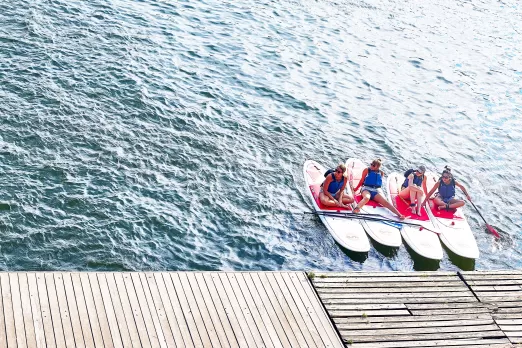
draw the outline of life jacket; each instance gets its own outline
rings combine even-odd
[[[372,188],[380,188],[382,185],[382,179],[381,172],[380,170],[374,171],[371,170],[371,168],[368,168],[368,172],[366,177],[364,181],[364,186],[366,186]]]
[[[328,192],[332,194],[334,194],[338,192],[342,187],[344,184],[346,177],[345,179],[344,175],[340,181],[336,181],[336,179],[334,173],[331,173],[332,179],[328,187]]]
[[[409,178],[408,180],[409,175],[415,172],[415,170],[413,169],[408,169],[404,174],[405,178],[406,178],[402,186],[403,188],[407,188],[409,184]],[[424,179],[424,174],[421,176],[420,177],[414,174],[413,183],[414,185],[421,186]]]
[[[454,197],[456,192],[455,186],[455,180],[452,176],[451,181],[449,184],[444,184],[442,177],[439,180],[440,182],[438,190],[439,194],[440,195],[442,199],[449,199]]]

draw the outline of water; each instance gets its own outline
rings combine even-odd
[[[520,153],[522,121],[522,8],[517,1],[336,1],[317,0],[289,1],[81,1],[0,0],[0,268],[6,270],[331,270],[491,269],[522,268],[521,238],[522,214]],[[302,214],[311,208],[304,196],[303,161],[310,158],[330,166],[354,156],[367,161],[376,156],[385,158],[384,171],[403,170],[421,163],[438,172],[448,163],[492,225],[502,232],[501,242],[495,242],[473,210],[465,208],[482,254],[476,263],[447,254],[439,264],[420,259],[404,246],[396,252],[377,246],[364,256],[341,251],[317,218]]]

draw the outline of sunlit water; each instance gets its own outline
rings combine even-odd
[[[522,6],[516,0],[490,1],[376,1],[136,1],[42,1],[0,0],[0,268],[6,270],[336,270],[489,269],[522,267],[521,237],[522,215],[520,148],[522,144]],[[447,254],[440,263],[426,262],[404,246],[396,251],[377,246],[364,256],[341,250],[318,219],[302,213],[311,209],[306,197],[301,167],[306,159],[314,159],[330,167],[353,156],[368,161],[376,155],[385,159],[384,171],[401,171],[421,163],[438,172],[448,163],[490,223],[503,234],[499,243],[493,239],[476,213],[465,207],[482,255],[475,263]]]

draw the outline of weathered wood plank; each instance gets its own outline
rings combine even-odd
[[[320,331],[325,333],[325,334],[328,339],[328,343],[324,338],[323,341],[329,346],[334,347],[342,344],[337,333],[336,333],[331,321],[328,317],[327,313],[324,307],[320,305],[320,300],[304,273],[299,272],[294,274],[290,273],[290,278],[293,279],[295,286],[304,302],[312,307],[313,311],[311,314],[316,321],[317,321],[316,326]]]
[[[38,289],[36,283],[36,277],[35,273],[26,273],[27,279],[27,286],[29,293],[30,298],[31,310],[33,318],[33,322],[36,340],[36,344],[38,348],[42,348],[46,347],[45,330],[43,324],[41,305],[40,305]],[[55,340],[51,339],[51,346]]]
[[[135,322],[137,326],[141,344],[144,347],[160,348],[160,345],[156,329],[152,320],[148,306],[146,306],[146,302],[143,297],[142,300],[145,305],[140,305],[140,304],[136,290],[136,286],[133,281],[131,273],[126,272],[122,274],[122,279],[129,301],[131,310],[134,315]],[[136,285],[141,287],[141,282]]]
[[[356,310],[352,311],[336,310],[329,310],[330,316],[334,318],[337,317],[361,317],[384,316],[411,316],[410,312],[407,310]]]
[[[285,287],[296,305],[305,323],[308,330],[312,336],[316,346],[319,347],[324,346],[324,344],[317,328],[310,314],[310,311],[306,307],[298,293],[295,288],[292,282],[288,273],[284,272],[280,273],[274,274],[277,282],[279,283],[280,287]]]
[[[283,313],[277,313],[276,306],[272,304],[263,285],[260,281],[258,277],[254,277],[258,274],[254,273],[248,273],[244,275],[246,283],[251,293],[257,293],[258,297],[256,305],[260,308],[265,308],[270,319],[277,333],[279,340],[284,347],[293,346],[299,346],[293,335],[291,335],[291,329],[286,320]],[[283,315],[283,322],[281,319],[278,314]]]
[[[486,308],[464,308],[462,309],[451,309],[429,310],[410,310],[411,314],[415,316],[429,316],[436,315],[461,314],[484,313],[489,313],[489,310]]]
[[[381,309],[387,310],[391,310],[402,309],[407,310],[408,308],[407,306],[401,303],[397,303],[395,304],[359,304],[361,305],[355,304],[325,304],[326,310],[383,310]]]
[[[151,344],[155,347],[167,348],[167,342],[161,325],[159,320],[157,311],[151,297],[147,283],[145,283],[146,287],[144,287],[141,280],[141,276],[145,277],[146,276],[142,273],[131,272],[130,276],[140,308],[150,336]],[[175,346],[174,340],[170,337],[172,339],[169,343],[171,347]]]
[[[272,342],[275,347],[287,347],[289,344],[288,340],[284,332],[280,329],[278,321],[271,307],[267,307],[263,302],[261,298],[260,292],[263,291],[263,288],[258,289],[252,285],[254,285],[249,273],[242,273],[238,275],[236,273],[236,278],[246,300],[252,302],[254,309],[253,313],[257,312],[264,326],[266,326],[266,330],[270,337]]]
[[[57,347],[74,347],[74,338],[72,341],[72,345],[69,344],[70,342],[69,338],[66,337],[66,332],[63,326],[63,319],[66,319],[61,317],[61,313],[58,300],[58,293],[57,293],[53,273],[44,273],[43,278],[44,278],[39,287],[40,291],[44,287],[46,287],[49,301],[49,305],[52,321],[52,325],[54,329],[54,333]],[[72,330],[69,335],[72,336]]]
[[[113,277],[105,273],[98,273],[97,276],[99,284],[109,323],[114,344],[119,346],[118,339],[115,337],[121,338],[121,343],[123,347],[132,347],[131,339],[119,297],[116,288]],[[112,293],[109,289],[113,289]],[[116,326],[113,324],[116,323]]]
[[[11,293],[12,304],[13,306],[14,320],[16,332],[16,338],[17,346],[23,348],[28,347],[26,339],[25,330],[25,323],[22,305],[21,301],[20,294],[18,279],[18,273],[10,273],[8,274]]]
[[[317,289],[324,288],[345,288],[356,289],[379,288],[383,287],[390,288],[399,288],[403,289],[429,287],[437,288],[454,287],[462,288],[467,290],[466,285],[459,279],[457,278],[450,281],[429,281],[407,282],[403,281],[395,282],[386,282],[382,283],[374,282],[365,282],[363,279],[359,282],[313,282],[313,287]]]
[[[73,303],[69,302],[69,306],[75,309],[70,309],[71,317],[72,318],[77,315],[77,321],[81,330],[84,343],[86,347],[94,347],[94,340],[90,322],[85,303],[83,291],[78,277],[76,282],[74,277],[75,273],[62,273],[67,294]]]
[[[469,332],[447,333],[414,334],[399,335],[375,336],[345,336],[341,330],[340,332],[347,340],[353,340],[354,343],[392,341],[392,342],[403,341],[438,340],[450,340],[470,338],[482,338],[484,337],[491,338],[495,337],[502,338],[506,336],[499,330],[496,331],[492,330],[490,331]]]
[[[27,346],[30,348],[36,348],[37,346],[38,339],[36,335],[37,334],[35,326],[35,322],[33,318],[31,302],[31,298],[29,292],[27,277],[27,273],[21,272],[17,274],[18,278],[19,292],[22,307],[26,339]],[[43,332],[39,332],[40,334]]]
[[[504,320],[500,319],[499,320],[495,320],[496,323],[500,325],[522,325],[522,318],[518,319],[508,319]]]
[[[2,298],[5,320],[4,319],[5,325],[7,346],[12,347],[17,347],[17,340],[14,315],[15,317],[10,286],[9,275],[8,273],[3,273],[3,271],[0,275],[0,280],[2,291]]]
[[[191,273],[187,274],[188,279],[194,292],[196,298],[200,300],[198,306],[203,307],[207,309],[209,318],[213,324],[217,335],[218,335],[220,343],[223,347],[238,347],[238,345],[226,314],[219,301],[217,309],[202,274],[198,272],[199,273]]]
[[[192,345],[196,347],[203,347],[203,342],[200,336],[186,297],[179,283],[179,279],[176,278],[176,284],[173,283],[173,280],[169,273],[160,273],[165,283],[165,289],[166,289],[178,321],[184,320],[186,329],[189,334],[187,338],[185,330],[182,330],[183,336],[183,340],[186,345]]]
[[[171,284],[177,296],[183,314],[186,320],[188,328],[192,338],[195,343],[196,347],[200,345],[204,347],[210,346],[210,339],[206,331],[198,310],[195,303],[187,298],[187,294],[184,289],[179,278],[176,273],[162,273],[168,290]]]
[[[57,341],[55,338],[55,333],[53,328],[53,324],[49,302],[49,297],[45,283],[44,273],[32,273],[28,276],[29,282],[29,286],[32,292],[33,287],[37,289],[38,297],[40,303],[42,323],[45,334],[45,343],[46,347],[51,348],[55,348],[57,345]],[[63,342],[63,333],[57,330],[57,335],[58,333],[62,334],[62,344]]]
[[[85,288],[87,293],[88,288],[90,291],[90,295],[86,295],[86,300],[88,297],[88,311],[94,311],[92,315],[97,317],[100,333],[101,333],[104,347],[111,348],[122,348],[121,338],[119,336],[119,332],[116,321],[115,322],[112,303],[105,304],[103,300],[98,280],[97,274],[92,272],[84,273],[83,271],[80,275],[80,280]],[[111,317],[109,320],[109,313],[110,312]]]
[[[99,322],[98,315],[96,310],[88,275],[85,273],[72,273],[72,281],[75,288],[75,293],[82,293],[84,300],[84,308],[79,302],[79,309],[81,320],[88,320],[88,322],[92,331],[92,336],[95,347],[112,347],[112,342],[108,341],[105,345],[102,334],[102,328]],[[103,328],[108,330],[108,325]]]
[[[159,295],[156,289],[149,285],[148,276],[146,273],[141,272],[131,274],[140,302],[140,306],[142,305],[142,301],[146,301],[144,305],[148,306],[157,335],[161,347],[176,347],[178,346],[174,338],[168,322],[163,305],[158,297],[158,304],[155,300]],[[151,279],[151,283],[154,282],[152,275],[149,275]]]
[[[435,340],[410,341],[390,342],[374,342],[349,345],[358,348],[399,348],[422,347],[439,347],[450,346],[454,348],[460,348],[458,347],[468,348],[478,346],[484,348],[488,347],[503,348],[512,347],[507,338],[501,338],[497,339],[464,339],[442,340],[435,339]]]
[[[268,282],[275,293],[278,294],[278,298],[281,302],[283,309],[287,309],[285,312],[287,318],[291,316],[293,319],[290,323],[296,322],[298,328],[294,328],[294,332],[297,335],[302,335],[304,342],[306,342],[304,346],[313,347],[317,347],[309,332],[302,316],[300,313],[287,288],[283,283],[281,286],[276,278],[274,273],[267,273],[260,276],[264,276]],[[263,280],[263,277],[260,278]]]
[[[464,297],[474,297],[470,291],[462,291],[460,292],[452,292],[448,293],[442,292],[422,293],[418,293],[414,296],[410,293],[359,293],[349,294],[350,298],[355,299],[374,298],[378,299],[389,298],[402,298],[406,299],[414,297],[417,298],[441,298]],[[338,292],[340,293],[320,293],[321,298],[327,299],[328,298],[345,298],[347,297],[346,293]]]
[[[492,318],[479,320],[447,320],[429,321],[425,322],[416,320],[412,322],[404,321],[400,321],[399,317],[396,322],[387,322],[373,323],[369,321],[362,323],[337,323],[336,327],[340,330],[365,330],[388,329],[413,328],[421,328],[444,327],[450,326],[453,327],[459,327],[494,324],[494,320]]]
[[[315,277],[313,280],[314,284],[323,283],[359,283],[363,281],[367,283],[373,282],[377,283],[396,282],[425,282],[429,280],[438,282],[442,281],[443,282],[455,279],[449,276],[443,277],[445,276],[429,277],[415,276],[393,277],[367,277],[363,278],[357,277],[349,277],[327,278],[321,278]]]
[[[354,298],[356,299],[339,297],[331,298],[324,298],[324,296],[320,296],[322,303],[327,304],[394,304],[398,303],[402,304],[429,303],[447,303],[448,299],[443,297],[431,298],[391,298],[377,299],[379,298],[364,299]],[[450,302],[461,303],[479,303],[475,297],[471,296],[465,297],[452,297]]]
[[[522,285],[522,280],[499,280],[493,279],[491,280],[486,279],[482,280],[476,280],[474,281],[470,280],[466,280],[466,283],[471,286],[503,286],[518,285]]]
[[[202,346],[201,340],[199,339],[199,335],[195,334],[194,339],[192,339],[187,320],[184,315],[178,297],[169,276],[166,282],[163,273],[154,273],[154,279],[164,307],[167,314],[171,329],[175,332],[177,324],[185,346]],[[176,335],[174,336],[178,345],[178,339]],[[150,279],[148,279],[148,280],[150,284]]]
[[[247,341],[250,341],[250,332],[243,319],[241,311],[237,308],[237,304],[233,305],[228,296],[218,274],[202,273],[201,275],[210,293],[215,306],[219,311],[223,325],[228,326],[227,322],[223,317],[220,308],[224,310],[230,326],[230,330],[236,339],[240,347],[248,346]],[[231,342],[232,335],[226,334]]]
[[[475,332],[494,331],[500,332],[496,324],[485,324],[487,325],[465,326],[428,327],[406,328],[380,329],[371,329],[363,330],[359,329],[355,330],[339,329],[340,333],[348,337],[353,338],[359,336],[373,336],[378,338],[379,336],[424,334],[437,333],[443,334],[450,333]]]
[[[261,273],[253,273],[252,277],[257,287],[262,287],[265,289],[267,296],[275,310],[280,321],[290,342],[292,347],[307,347],[306,342],[297,323],[297,322],[290,310],[283,297],[278,291],[273,289],[265,274]]]
[[[406,304],[406,307],[411,310],[434,309],[454,309],[471,308],[475,308],[488,309],[488,307],[476,302],[466,303],[456,303],[448,302],[446,303],[435,303],[421,304],[423,303],[417,304]]]
[[[443,276],[448,277],[458,278],[457,272],[431,271],[418,271],[400,272],[396,271],[384,272],[371,272],[351,271],[349,272],[318,272],[314,273],[313,281],[319,279],[341,277],[371,277],[369,278],[379,277],[439,277]]]
[[[317,289],[318,294],[337,293],[343,293],[351,295],[353,293],[365,294],[372,293],[406,293],[411,294],[415,296],[419,293],[424,293],[459,292],[465,292],[470,291],[464,287],[419,287],[397,288],[380,287],[378,288],[357,288],[335,287],[322,287]]]
[[[69,273],[55,273],[55,280],[57,283],[57,287],[61,287],[63,283],[64,297],[67,304],[74,337],[76,347],[87,347],[84,339],[80,320],[77,307],[75,294],[72,286]]]
[[[241,311],[242,315],[255,342],[259,346],[263,346],[266,344],[263,339],[260,332],[257,327],[257,326],[239,287],[234,277],[227,274],[229,273],[220,273],[219,275],[229,298],[233,302],[237,302],[237,306],[235,308],[236,315],[238,314],[237,310]],[[272,344],[269,338],[265,336],[265,341],[268,341],[270,345]]]
[[[446,315],[426,316],[420,317],[416,316],[384,317],[377,317],[365,318],[359,317],[341,318],[332,318],[336,324],[351,323],[357,323],[361,324],[372,323],[405,323],[411,322],[416,323],[433,322],[450,320],[492,320],[491,314],[487,313],[481,313],[477,314],[462,314]]]
[[[140,347],[141,344],[140,339],[140,335],[138,331],[142,327],[138,328],[134,318],[134,314],[131,308],[121,273],[115,272],[113,273],[107,273],[106,278],[111,290],[111,297],[114,299],[117,293],[121,310],[121,316],[117,316],[118,320],[123,319],[126,323],[132,345],[135,347]]]
[[[193,311],[196,324],[200,333],[200,336],[205,337],[209,344],[210,344],[214,347],[221,347],[222,344],[211,319],[208,312],[208,308],[205,306],[196,282],[192,283],[196,286],[192,286],[189,278],[194,278],[188,274],[191,273],[182,272],[171,274],[172,277],[176,276],[179,277],[179,281],[185,293]]]
[[[513,331],[522,332],[522,325],[500,325],[500,328],[504,331],[508,332],[509,331]]]

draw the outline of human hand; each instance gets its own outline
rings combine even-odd
[[[470,201],[471,202],[472,201],[470,196],[468,195],[466,195],[466,196],[469,202]]]

